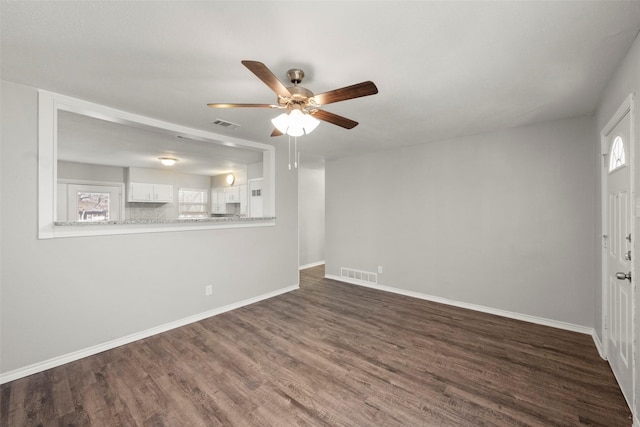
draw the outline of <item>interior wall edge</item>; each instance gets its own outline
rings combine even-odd
[[[4,373],[0,373],[0,385],[9,382],[75,361],[137,341],[221,314],[230,311],[268,299],[299,289],[299,283],[286,287],[261,295],[230,304],[158,326],[100,344],[59,356],[23,367]]]
[[[592,337],[595,345],[600,357],[604,360],[607,360],[601,340],[597,330],[594,328],[592,332]]]

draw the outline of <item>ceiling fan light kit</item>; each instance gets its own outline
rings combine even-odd
[[[244,60],[240,62],[272,90],[277,96],[277,104],[248,104],[226,103],[212,103],[206,104],[212,108],[270,108],[283,109],[287,111],[270,120],[275,128],[272,133],[272,137],[286,134],[294,137],[294,168],[298,168],[299,156],[297,148],[297,137],[310,134],[318,125],[321,120],[347,129],[351,129],[358,125],[358,122],[321,109],[322,105],[377,94],[378,90],[373,82],[367,81],[316,95],[310,90],[299,85],[302,81],[305,75],[303,70],[294,68],[287,71],[287,76],[293,86],[286,87],[263,63],[256,61]],[[291,171],[291,142],[289,137],[289,168]]]
[[[355,121],[321,109],[321,106],[336,102],[377,94],[378,90],[373,82],[367,81],[316,95],[310,90],[299,85],[304,77],[304,71],[300,69],[291,69],[286,73],[293,86],[286,87],[262,62],[247,60],[242,60],[242,64],[271,89],[277,96],[277,104],[248,104],[226,103],[212,103],[206,104],[212,108],[274,108],[288,110],[286,112],[273,119],[272,122],[276,129],[270,136],[278,136],[286,134],[290,136],[300,136],[308,134],[316,128],[321,120],[350,130],[359,124]]]
[[[319,124],[320,122],[309,114],[301,112],[300,110],[295,109],[288,113],[283,113],[271,120],[276,129],[283,134],[296,137],[311,133]]]

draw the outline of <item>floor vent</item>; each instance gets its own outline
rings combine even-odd
[[[349,268],[341,267],[341,277],[363,282],[377,284],[377,273],[364,271]]]
[[[211,123],[215,125],[216,125],[230,129],[236,129],[240,127],[240,125],[230,122],[219,119],[217,119]]]

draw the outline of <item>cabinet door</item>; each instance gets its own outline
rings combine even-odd
[[[234,187],[226,187],[228,188],[224,188],[224,202],[227,203],[234,203]]]
[[[171,185],[154,184],[154,202],[174,202],[173,186]]]
[[[133,202],[153,202],[153,196],[154,188],[153,184],[141,183],[130,183],[128,193],[127,200]]]
[[[215,190],[211,190],[210,195],[210,199],[211,213],[217,213],[218,195],[217,191]]]
[[[212,213],[219,214],[226,214],[226,209],[225,194],[223,190],[213,189],[212,192]]]

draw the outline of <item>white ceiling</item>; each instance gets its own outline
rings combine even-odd
[[[280,112],[267,109],[216,110],[205,107],[208,102],[274,103],[275,95],[239,62],[244,59],[262,61],[285,83],[288,68],[302,68],[307,75],[302,85],[318,93],[367,80],[377,83],[378,95],[327,105],[324,109],[358,121],[360,125],[350,131],[323,122],[312,134],[299,139],[303,160],[332,159],[348,155],[417,144],[542,121],[593,113],[606,86],[640,29],[640,1],[507,1],[503,2],[353,1],[169,1],[35,2],[1,1],[1,78],[139,114],[238,138],[286,146],[287,137],[269,138],[272,128],[270,119]],[[230,130],[210,124],[217,118],[240,124],[240,129]]]

